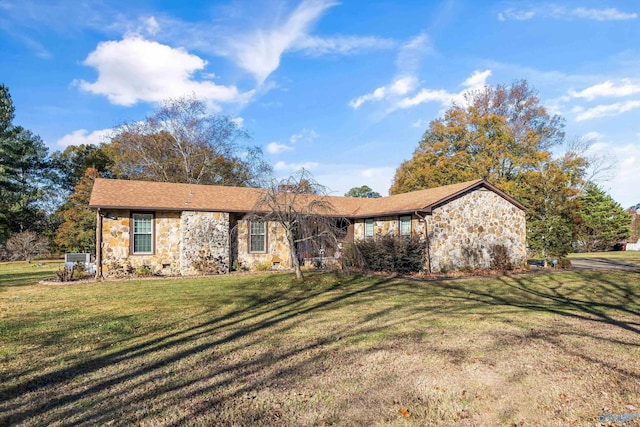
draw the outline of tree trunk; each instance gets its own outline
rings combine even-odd
[[[296,280],[301,282],[305,280],[302,273],[298,255],[297,249],[295,245],[295,241],[292,236],[288,236],[289,245],[296,278]]]

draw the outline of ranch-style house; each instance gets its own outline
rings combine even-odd
[[[274,268],[290,268],[292,263],[288,242],[279,223],[256,220],[255,206],[265,189],[109,179],[99,179],[95,182],[89,206],[97,211],[96,271],[98,276],[108,277],[129,273],[142,266],[146,266],[156,275],[196,275],[208,273],[225,274],[235,266],[251,269],[259,265]],[[507,253],[512,264],[518,265],[526,260],[526,235],[525,208],[517,201],[485,180],[476,180],[380,198],[358,198],[331,196],[311,196],[326,198],[337,218],[345,224],[343,243],[375,238],[381,235],[420,236],[426,246],[425,269],[434,272],[465,268],[489,268],[497,246]],[[338,252],[329,254],[309,253],[305,257],[340,257]]]

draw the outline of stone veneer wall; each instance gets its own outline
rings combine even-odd
[[[269,222],[267,225],[267,249],[266,253],[249,253],[249,221],[245,220],[238,220],[237,225],[237,254],[239,263],[245,268],[254,269],[259,263],[269,268],[291,268],[290,250],[284,230],[280,224],[275,222]]]
[[[154,216],[155,238],[154,247],[155,253],[151,255],[130,255],[130,210],[110,210],[108,215],[118,217],[114,219],[103,217],[102,247],[103,276],[120,276],[132,271],[143,265],[148,265],[155,274],[175,275],[180,273],[179,259],[180,249],[180,238],[181,216],[180,212],[155,212]]]
[[[180,273],[184,275],[211,274],[224,274],[229,272],[231,265],[230,252],[231,248],[230,237],[230,219],[228,213],[220,212],[201,212],[183,211],[181,218],[180,228],[181,236],[180,265]]]
[[[103,218],[102,248],[103,268],[103,276],[122,276],[132,273],[139,267],[145,265],[149,267],[154,274],[167,275],[192,275],[206,273],[227,273],[230,268],[230,225],[228,213],[210,212],[196,212],[186,211],[182,212],[164,211],[154,212],[155,239],[154,244],[154,255],[134,255],[130,253],[130,210],[109,210],[108,215],[117,219]]]
[[[388,217],[374,217],[374,236],[395,235],[399,235],[399,216],[392,216]],[[365,219],[356,219],[354,222],[354,237],[355,241],[364,240],[365,236]],[[417,216],[412,215],[411,227],[413,236],[424,236],[424,224]]]
[[[503,245],[515,267],[526,261],[526,227],[525,212],[490,190],[477,189],[432,210],[432,215],[428,217],[430,242],[431,266],[433,272],[466,268],[490,268],[496,245]]]

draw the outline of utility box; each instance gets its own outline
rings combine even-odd
[[[66,253],[65,256],[65,268],[71,268],[81,263],[84,267],[86,272],[93,274],[95,273],[95,263],[91,263],[91,255],[88,253]]]

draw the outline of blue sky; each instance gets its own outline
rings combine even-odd
[[[301,167],[309,169],[318,181],[340,195],[353,186],[367,185],[386,195],[396,168],[411,156],[429,122],[470,89],[525,79],[534,86],[548,109],[565,117],[568,139],[585,136],[594,140],[590,154],[605,154],[615,165],[601,183],[624,208],[640,202],[640,1],[404,1],[397,0],[217,1],[60,1],[0,0],[0,81],[9,87],[17,109],[16,122],[40,135],[53,152],[70,144],[99,143],[108,130],[123,122],[141,119],[166,98],[192,94],[207,100],[210,109],[239,119],[281,177]]]

